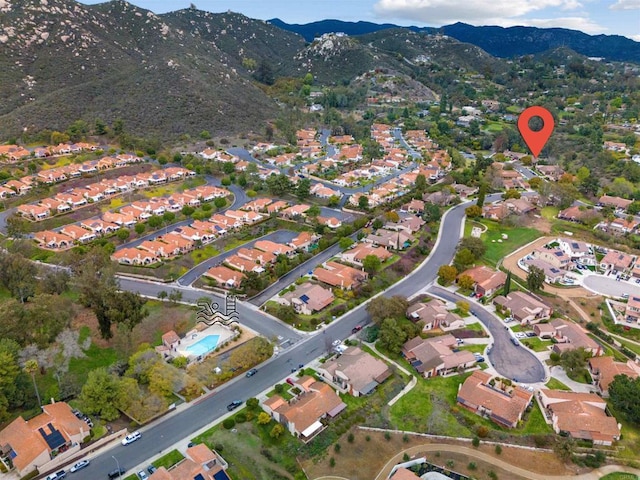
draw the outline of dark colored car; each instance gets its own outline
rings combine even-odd
[[[355,326],[352,330],[352,334],[354,334],[361,330],[362,328],[362,326],[360,325]]]
[[[246,372],[246,377],[251,377],[256,374],[258,370],[254,368],[253,368]]]
[[[115,469],[108,473],[108,478],[111,479],[115,479],[120,477],[125,474],[126,470],[124,468],[120,467],[119,469]]]
[[[233,400],[228,406],[227,404],[227,409],[228,411],[232,411],[240,406],[243,402],[239,400]]]
[[[511,338],[511,342],[516,346],[519,346],[519,343],[517,339],[515,338]]]
[[[147,467],[147,471],[151,474],[153,474],[157,469],[154,465],[150,465]],[[193,445],[188,445],[191,446]]]

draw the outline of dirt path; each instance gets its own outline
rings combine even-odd
[[[620,466],[610,465],[602,467],[585,474],[566,476],[551,476],[547,474],[540,474],[523,469],[513,465],[493,456],[475,449],[463,446],[444,444],[427,444],[409,448],[398,453],[389,461],[378,475],[375,480],[385,480],[395,465],[402,462],[404,454],[413,455],[418,455],[425,452],[435,452],[433,451],[458,453],[489,463],[521,477],[533,480],[598,480],[607,473],[618,472],[626,472],[640,475],[640,470]],[[315,480],[326,480],[340,478],[338,477],[321,477]]]

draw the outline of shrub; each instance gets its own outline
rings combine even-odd
[[[368,442],[370,442],[371,438],[369,435],[366,435],[365,440]]]
[[[408,443],[409,441],[409,436],[406,434],[404,434],[402,439],[404,443]]]
[[[218,443],[214,445],[214,449],[218,452],[220,453],[221,452],[225,449],[224,448],[223,444],[219,443]]]
[[[389,432],[385,432],[384,436],[385,440],[390,441],[391,437],[390,433]]]
[[[241,412],[234,416],[236,422],[239,423],[245,423],[247,420],[247,416],[246,414]]]
[[[468,465],[468,469],[472,471],[477,469],[477,467],[476,463],[472,462],[471,461]]]
[[[337,453],[339,453],[341,449],[341,445],[338,443],[337,442],[334,446],[334,451]]]
[[[498,456],[499,455],[502,453],[502,447],[500,445],[496,445],[495,448],[495,452]]]
[[[347,439],[349,443],[353,443],[354,441],[354,435],[353,433],[349,433],[348,437],[347,438]]]
[[[488,476],[493,480],[497,480],[498,478],[497,474],[492,470],[488,472]]]
[[[234,419],[232,418],[228,418],[223,421],[223,427],[228,430],[233,429],[236,423]]]
[[[285,387],[281,384],[276,384],[274,388],[275,392],[279,394],[283,392],[284,388]]]
[[[472,445],[475,447],[478,447],[480,443],[480,439],[476,436],[475,436],[472,441]]]
[[[477,436],[481,438],[485,438],[488,436],[489,432],[489,428],[485,426],[482,425],[477,428]]]
[[[336,462],[334,457],[331,457],[330,460],[329,465],[330,463],[330,467],[335,467]]]
[[[406,462],[410,460],[410,456],[405,452],[403,456],[403,461]]]

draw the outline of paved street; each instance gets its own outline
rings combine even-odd
[[[494,342],[488,355],[490,362],[499,374],[510,379],[515,379],[519,382],[529,384],[543,381],[545,377],[545,371],[539,359],[528,349],[522,346],[515,346],[511,341],[512,335],[501,320],[487,310],[477,302],[469,301],[469,299],[438,286],[434,286],[429,289],[429,292],[453,303],[462,300],[469,302],[473,313],[491,333]]]
[[[633,278],[629,281],[617,281],[615,275],[607,276],[593,274],[591,275],[586,275],[581,283],[588,289],[598,293],[615,297],[621,297],[624,295],[631,295],[640,296],[640,284],[636,284]]]

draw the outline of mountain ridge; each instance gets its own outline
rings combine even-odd
[[[300,34],[308,41],[312,41],[315,37],[327,33],[343,32],[348,35],[358,36],[394,28],[406,29],[411,31],[435,34],[440,33],[479,47],[492,55],[502,58],[541,53],[559,47],[568,47],[580,54],[590,57],[600,57],[614,61],[627,61],[640,63],[640,43],[620,35],[589,35],[580,31],[561,28],[544,28],[521,26],[508,27],[490,26],[474,26],[460,22],[438,28],[432,27],[402,26],[387,23],[381,24],[363,21],[353,22],[331,19],[303,24],[289,24],[275,17],[268,22],[283,29]]]

